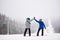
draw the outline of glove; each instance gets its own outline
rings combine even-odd
[[[35,20],[35,17],[34,18]]]

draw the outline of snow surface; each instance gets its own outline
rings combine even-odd
[[[54,34],[41,36],[37,36],[34,34],[33,34],[30,36],[28,36],[28,34],[25,36],[22,35],[24,34],[18,34],[6,35],[0,35],[0,40],[60,40],[60,34],[58,33],[54,33]]]

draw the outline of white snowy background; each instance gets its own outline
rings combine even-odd
[[[6,15],[7,17],[9,17],[10,20],[9,21],[10,26],[8,25],[10,29],[8,29],[8,34],[9,34],[9,31],[11,34],[15,34],[15,35],[0,35],[0,40],[9,40],[10,39],[10,40],[18,40],[19,39],[19,40],[24,40],[25,39],[25,40],[29,40],[30,39],[30,40],[45,40],[46,39],[46,40],[59,40],[60,39],[60,34],[57,33],[60,33],[60,24],[59,23],[60,23],[60,0],[0,0],[0,14]],[[50,29],[48,28],[51,31],[53,32],[51,29],[53,28],[56,33],[53,33],[53,35],[52,34],[47,36],[43,36],[43,37],[39,36],[39,37],[35,36],[37,34],[33,32],[36,32],[38,27],[38,24],[35,21],[32,21],[31,29],[33,34],[34,33],[34,35],[32,37],[23,37],[23,32],[25,31],[23,30],[25,28],[25,21],[27,17],[30,17],[32,19],[33,17],[36,17],[36,19],[38,19],[39,20],[40,18],[43,18],[46,24],[46,27],[50,27]],[[12,22],[11,20],[13,20]],[[50,26],[52,26],[52,28]],[[15,22],[15,21],[17,21]],[[50,22],[52,22],[50,23]],[[35,28],[33,29],[33,28]],[[45,21],[46,20],[46,21]],[[12,23],[13,22],[13,23]],[[11,24],[12,23],[12,24]],[[13,25],[12,24],[13,24]],[[15,25],[16,24],[16,25]],[[12,26],[11,25],[12,25]],[[14,25],[15,25],[15,26]],[[22,30],[23,30],[23,31]],[[16,34],[15,33],[16,33]],[[17,34],[17,35],[16,35]]]

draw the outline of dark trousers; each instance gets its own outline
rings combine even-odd
[[[30,28],[26,28],[24,34],[25,37],[26,35],[27,30],[29,30],[29,36],[31,36],[31,32]]]
[[[43,29],[39,28],[37,34],[38,37],[39,35],[39,31],[42,30],[41,36],[42,35],[43,36],[44,29],[42,28]]]

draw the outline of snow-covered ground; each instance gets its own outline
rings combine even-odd
[[[34,34],[33,34],[29,37],[27,33],[27,36],[24,37],[23,34],[19,34],[7,35],[0,35],[0,40],[60,40],[60,33],[54,33],[54,34],[41,36],[37,36]]]

